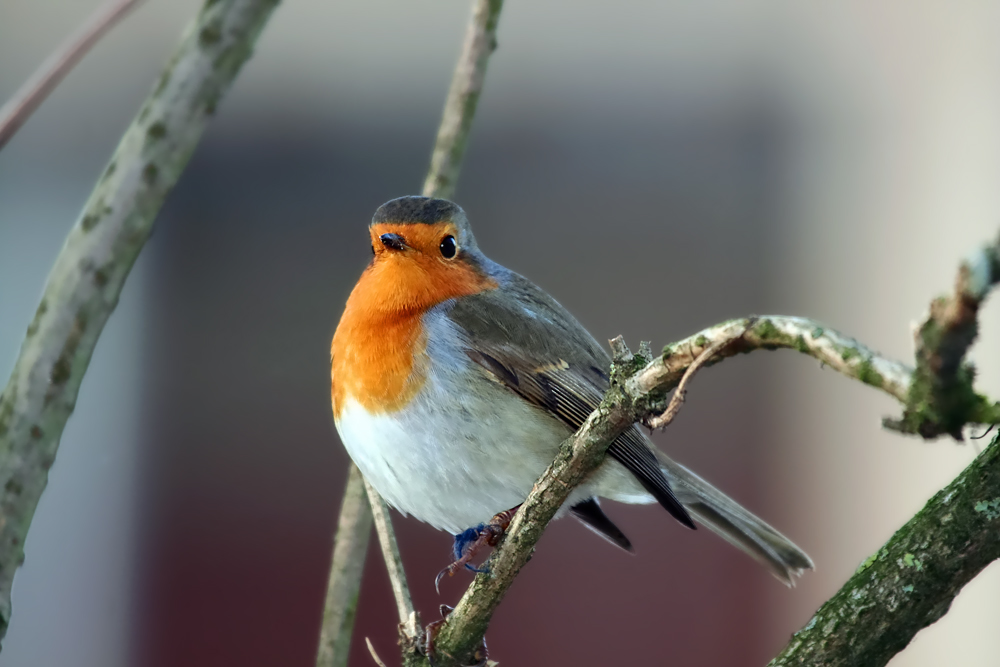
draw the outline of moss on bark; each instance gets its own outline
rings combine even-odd
[[[875,667],[885,664],[908,644],[917,632],[943,616],[960,590],[990,563],[1000,557],[1000,438],[999,434],[989,447],[955,480],[937,494],[877,552],[864,561],[855,573],[836,595],[826,602],[769,667],[784,667],[792,665],[862,665]]]

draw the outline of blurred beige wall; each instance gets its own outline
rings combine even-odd
[[[530,123],[613,143],[615,126],[679,113],[722,117],[755,102],[783,120],[780,214],[770,250],[769,303],[780,311],[816,317],[897,358],[911,358],[910,323],[918,319],[930,297],[950,287],[959,258],[1000,227],[1000,2],[866,2],[587,2],[507,0],[477,125],[502,129]],[[71,421],[27,547],[28,563],[16,581],[15,615],[0,665],[41,664],[61,656],[50,637],[74,635],[70,647],[91,647],[78,664],[127,664],[121,615],[129,597],[134,517],[107,514],[135,500],[133,459],[143,443],[119,417],[135,409],[111,399],[138,394],[150,379],[132,371],[143,339],[143,258],[91,368],[80,406],[92,411]],[[899,409],[886,398],[789,354],[769,357],[777,373],[768,384],[768,425],[778,446],[767,463],[768,519],[806,542],[819,566],[794,593],[769,588],[777,633],[801,626],[815,607],[931,495],[973,458],[976,445],[920,442],[881,431],[879,419]],[[285,0],[208,136],[243,138],[248,127],[280,134],[291,120],[320,124],[401,125],[437,116],[467,15],[467,4],[454,1],[336,3],[317,0]],[[52,259],[105,160],[199,2],[191,0],[149,0],[89,55],[0,156],[0,373],[5,379]],[[995,565],[961,594],[950,615],[920,636],[892,665],[996,665],[1000,639],[992,630],[1000,616],[1000,571]],[[90,0],[0,0],[0,98],[8,97],[55,45],[98,4]],[[1000,396],[1000,306],[992,301],[984,313],[981,342],[975,351],[983,389]],[[84,546],[89,560],[41,556]],[[57,610],[90,610],[96,600],[98,612],[87,618]],[[679,329],[690,332],[708,322],[690,322]],[[615,165],[594,165],[613,178]],[[40,600],[29,619],[26,600]],[[95,577],[92,563],[110,563]]]

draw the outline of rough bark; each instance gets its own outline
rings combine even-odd
[[[873,667],[884,665],[908,644],[917,632],[946,614],[954,598],[964,586],[1000,555],[1000,436],[996,436],[989,447],[951,483],[939,492],[877,552],[865,560],[844,586],[822,606],[809,622],[771,663],[769,667],[785,667],[793,665],[863,665]]]
[[[962,429],[968,423],[995,423],[1000,415],[1000,403],[991,402],[974,390],[975,369],[964,356],[978,334],[978,311],[991,288],[1000,281],[1000,236],[996,241],[979,249],[961,264],[952,294],[935,299],[931,304],[928,315],[915,331],[916,371],[908,392],[905,409],[901,419],[887,419],[884,423],[889,428],[906,433],[918,434],[928,439],[947,434],[962,441]]]
[[[13,577],[23,558],[23,544],[66,423],[75,406],[79,388],[104,325],[114,309],[127,276],[151,232],[156,215],[178,179],[220,101],[244,63],[250,58],[255,41],[279,0],[208,0],[186,33],[156,85],[122,139],[55,262],[0,403],[0,639],[5,634],[11,611],[10,594]]]
[[[563,443],[556,459],[541,476],[509,527],[507,534],[487,563],[487,572],[478,574],[452,613],[438,629],[434,645],[434,665],[473,665],[492,615],[522,566],[528,561],[543,530],[576,484],[599,465],[610,442],[634,422],[644,422],[662,414],[668,405],[667,397],[706,350],[716,349],[713,359],[698,362],[707,366],[734,355],[755,350],[792,349],[815,358],[843,374],[885,392],[908,405],[915,371],[910,367],[885,358],[852,339],[809,319],[764,315],[720,324],[667,347],[654,359],[631,354],[620,340],[611,341],[615,359],[612,369],[612,385],[599,407],[573,436]],[[990,495],[996,481],[996,445],[971,475],[982,474],[985,480],[973,487],[976,497],[972,509],[960,514],[944,512],[932,501],[933,508],[924,510],[939,521],[954,521],[953,539],[939,548],[970,557],[947,576],[922,579],[921,599],[950,600],[964,584],[996,556],[997,531],[991,515],[1000,512],[1000,492]],[[898,548],[907,548],[899,557],[905,565],[923,569],[928,547],[943,535],[938,524],[918,516]],[[894,651],[900,650],[914,633],[938,617],[911,605],[897,615],[899,636],[910,634]],[[849,638],[864,632],[867,619],[857,616],[843,621],[837,632]],[[828,663],[848,665],[865,664],[882,654],[863,650],[848,662]],[[411,649],[403,658],[407,665],[430,665],[426,657]],[[977,415],[987,421],[1000,422],[1000,415]],[[953,420],[952,414],[940,412],[937,419]],[[839,595],[854,595],[853,589],[846,587]],[[947,503],[945,491],[938,502]],[[979,520],[969,520],[971,511]],[[971,551],[970,545],[982,545]]]

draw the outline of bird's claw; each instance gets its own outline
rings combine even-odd
[[[471,560],[485,546],[495,547],[503,536],[511,521],[517,509],[516,507],[496,515],[487,523],[476,526],[456,535],[453,550],[455,561],[438,573],[435,579],[435,589],[440,595],[439,584],[444,575],[451,576],[463,567],[475,573],[484,573],[489,571],[489,567],[483,566],[478,568],[471,564]]]

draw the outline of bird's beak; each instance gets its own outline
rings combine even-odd
[[[403,250],[407,247],[402,236],[394,233],[388,233],[380,235],[380,240],[385,247],[392,250]]]

